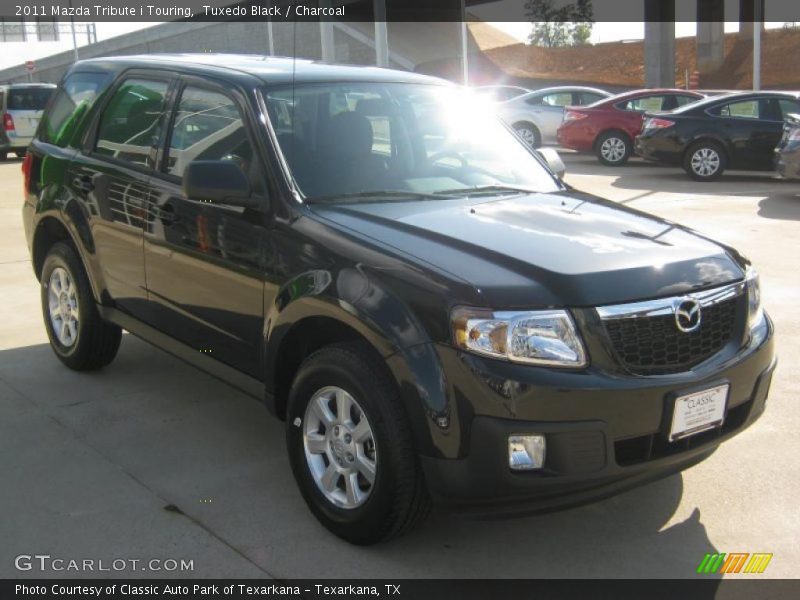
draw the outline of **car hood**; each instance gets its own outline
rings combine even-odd
[[[742,279],[741,258],[731,250],[678,225],[574,190],[565,192],[521,194],[503,197],[393,202],[377,202],[312,206],[318,215],[356,233],[388,245],[424,264],[440,269],[473,286],[490,307],[595,306],[678,294]]]

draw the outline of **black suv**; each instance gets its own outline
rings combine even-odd
[[[353,543],[371,543],[402,532],[423,518],[432,500],[477,512],[542,510],[585,502],[679,471],[702,460],[762,414],[775,364],[772,323],[760,306],[758,280],[748,261],[734,251],[677,225],[571,189],[548,167],[548,163],[462,89],[438,79],[384,69],[334,66],[299,60],[201,54],[112,58],[78,62],[64,78],[25,157],[24,223],[41,297],[45,325],[56,357],[73,370],[99,369],[114,360],[123,328],[253,395],[286,424],[286,443],[294,475],[311,510],[328,529]]]

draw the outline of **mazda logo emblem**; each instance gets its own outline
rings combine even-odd
[[[701,323],[701,307],[694,299],[684,299],[675,307],[675,322],[678,329],[683,332],[689,333],[698,329]]]

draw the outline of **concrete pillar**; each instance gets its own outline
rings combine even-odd
[[[321,60],[326,63],[335,63],[335,44],[334,37],[333,22],[328,20],[321,20],[319,24],[320,30]],[[319,3],[321,7],[331,7],[331,0],[323,0]]]
[[[700,73],[712,71],[720,67],[724,60],[724,0],[705,0],[697,2],[697,29],[696,42],[697,68]]]
[[[386,14],[386,4],[385,0],[374,0],[374,11],[375,41],[376,65],[380,67],[386,67],[390,66],[389,57],[388,34]]]
[[[753,39],[753,23],[758,20],[757,15],[764,15],[764,8],[765,0],[740,0],[739,9],[739,39]]]
[[[675,87],[675,0],[645,0],[645,42],[644,46],[645,82],[645,87]]]

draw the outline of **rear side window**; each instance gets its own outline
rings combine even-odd
[[[716,115],[723,117],[729,117],[753,119],[759,119],[759,102],[756,100],[746,100],[748,101],[733,102],[722,106],[713,111]]]
[[[577,104],[583,106],[589,105],[600,101],[605,99],[605,97],[601,95],[592,93],[582,92],[576,95],[578,100]]]
[[[152,167],[156,149],[160,139],[165,109],[165,99],[169,84],[163,81],[132,78],[124,81],[111,98],[101,117],[95,149],[95,153],[139,166]]]
[[[52,103],[43,116],[38,133],[38,139],[64,148],[69,143],[83,119],[89,111],[100,93],[107,87],[111,78],[109,74],[103,73],[85,73],[77,72],[68,76],[58,90]]]
[[[563,107],[572,104],[572,94],[569,92],[564,92],[560,93],[555,93],[547,95],[543,97],[541,103],[548,106]]]
[[[22,110],[39,111],[44,109],[52,94],[56,90],[53,88],[44,88],[33,87],[29,88],[10,88],[8,94],[8,99],[7,110]]]
[[[661,95],[652,95],[631,99],[617,106],[623,110],[632,111],[658,111],[664,109],[665,100],[665,96]]]

